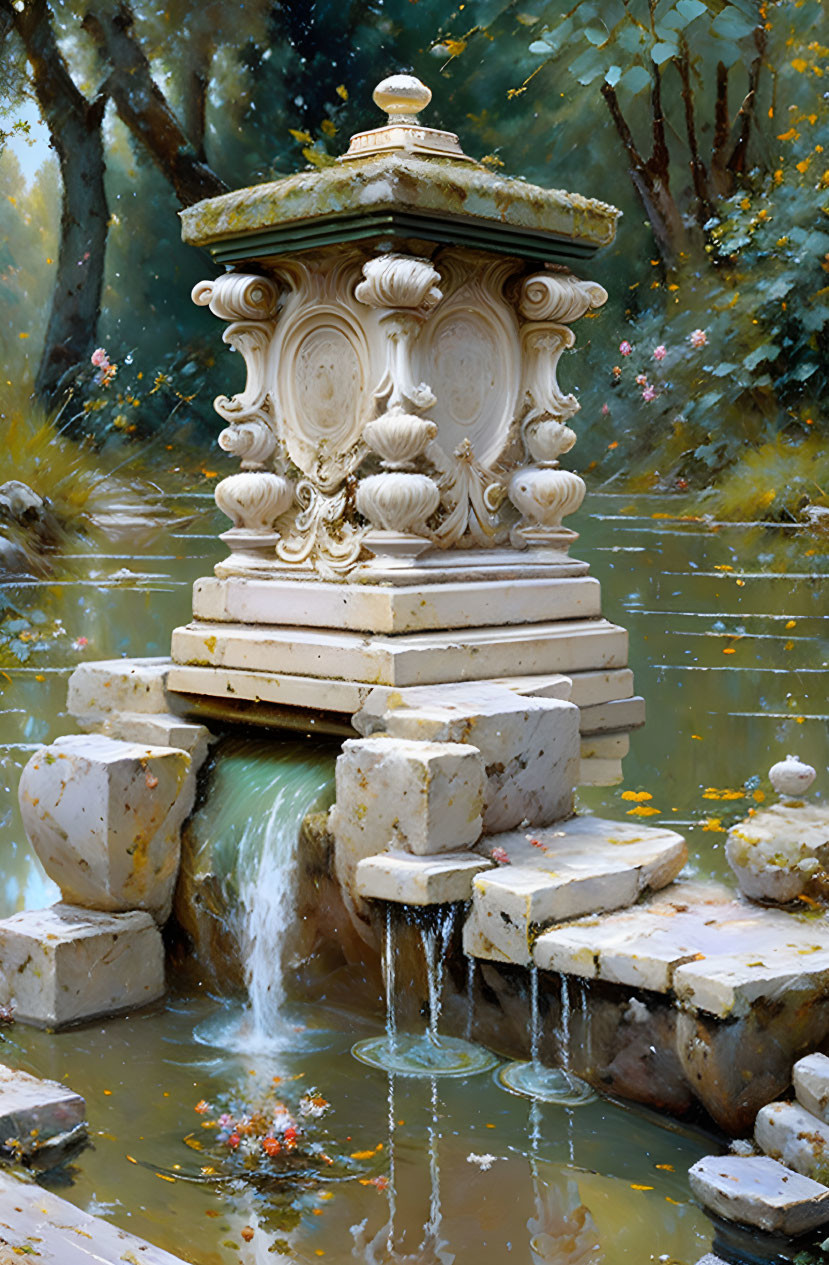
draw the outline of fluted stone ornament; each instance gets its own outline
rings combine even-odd
[[[214,494],[217,506],[233,522],[233,527],[219,536],[231,551],[230,557],[215,568],[218,577],[265,569],[273,569],[275,564],[275,549],[281,534],[274,529],[274,524],[290,507],[294,498],[294,485],[292,481],[275,473],[259,470],[249,470],[226,478],[217,485]]]
[[[440,503],[440,494],[434,481],[426,475],[401,472],[389,472],[366,477],[359,483],[356,496],[357,509],[372,523],[372,529],[364,538],[364,545],[386,566],[410,565],[431,543],[426,532],[426,520],[437,510]]]
[[[515,548],[549,549],[565,553],[578,535],[574,530],[562,526],[562,519],[579,508],[585,496],[586,488],[584,481],[573,472],[540,465],[521,469],[512,476],[509,486],[509,499],[522,515],[522,521],[511,530],[510,540]]]
[[[462,161],[471,161],[463,152],[456,134],[446,131],[422,126],[417,116],[431,101],[432,93],[424,83],[414,76],[406,74],[394,74],[381,81],[374,90],[373,99],[378,108],[387,114],[387,121],[384,126],[353,135],[347,153],[339,160],[344,162],[397,150],[402,150],[414,155],[447,157]]]

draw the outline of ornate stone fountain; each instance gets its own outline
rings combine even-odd
[[[267,704],[281,708],[281,721],[347,723],[374,686],[396,688],[475,680],[521,679],[529,691],[571,698],[617,735],[613,749],[592,752],[596,775],[619,775],[620,736],[642,720],[642,700],[633,700],[625,631],[601,618],[598,584],[569,552],[578,535],[563,522],[582,502],[586,485],[558,463],[577,440],[569,424],[580,404],[557,383],[558,359],[576,340],[570,325],[605,303],[606,290],[572,271],[613,239],[619,211],[606,204],[494,174],[464,154],[456,136],[418,121],[432,94],[418,79],[397,74],[379,84],[373,99],[389,115],[386,125],[357,135],[336,165],[224,195],[183,212],[183,240],[207,249],[228,271],[195,287],[192,299],[228,323],[223,338],[244,357],[248,378],[241,393],[217,398],[222,448],[241,457],[242,472],[219,482],[215,500],[234,525],[222,536],[231,553],[194,590],[193,623],[174,631],[168,688],[201,700],[219,699],[253,719],[273,718]]]

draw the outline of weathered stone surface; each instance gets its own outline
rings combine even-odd
[[[581,733],[586,734],[599,734],[620,731],[626,732],[645,724],[645,699],[636,695],[634,697],[617,699],[594,705],[581,705]]]
[[[788,995],[822,997],[829,989],[829,927],[784,911],[762,909],[737,899],[717,884],[683,883],[631,910],[597,919],[583,920],[547,933],[538,947],[540,966],[665,992],[672,988],[685,1003],[723,1018],[747,1014],[759,1001],[774,1002]]]
[[[688,856],[683,838],[672,831],[578,815],[549,828],[510,832],[480,843],[478,851],[486,857],[495,845],[510,862],[475,879],[473,905],[476,921],[476,935],[496,947],[505,960],[526,964],[532,960],[532,945],[547,926],[591,912],[617,909],[632,904],[645,889],[662,887],[676,877]],[[536,951],[536,962],[543,967],[550,965]]]
[[[600,582],[588,576],[564,578],[552,582],[546,578],[489,581],[485,580],[392,586],[301,580],[234,576],[226,579],[202,578],[194,585],[193,614],[197,620],[270,625],[276,623],[313,627],[339,628],[376,633],[400,633],[432,629],[480,627],[500,622],[511,624],[557,619],[593,617],[600,614]]]
[[[829,1123],[829,1057],[821,1053],[813,1053],[801,1059],[794,1065],[792,1079],[797,1099],[805,1109],[823,1121]]]
[[[147,712],[160,714],[177,711],[176,695],[167,689],[167,677],[171,664],[168,658],[143,658],[90,661],[79,665],[70,676],[67,698],[67,709],[73,715],[87,717],[115,712]]]
[[[577,780],[579,752],[579,710],[571,703],[549,698],[521,698],[507,688],[487,683],[473,683],[451,686],[423,687],[376,699],[372,694],[352,722],[360,733],[383,731],[395,738],[471,744],[481,752],[485,767],[483,833],[492,834],[512,829],[526,820],[533,826],[544,826],[572,814],[573,790]]]
[[[164,952],[161,936],[150,914],[139,911],[122,914],[101,913],[61,903],[44,910],[22,912],[0,923],[0,971],[17,1019],[41,1027],[60,1027],[82,1020],[140,1007],[160,998],[164,992]]]
[[[764,1157],[740,1157],[727,1155],[704,1157],[689,1170],[689,1182],[695,1196],[703,1206],[719,1216],[767,1231],[796,1236],[829,1222],[829,1189],[803,1176],[793,1173],[775,1161]]]
[[[3,1260],[31,1260],[39,1265],[122,1265],[126,1262],[144,1265],[185,1265],[184,1261],[78,1208],[39,1186],[25,1182],[9,1174],[0,1173],[0,1247],[9,1247],[10,1255]]]
[[[600,618],[550,621],[513,627],[503,625],[463,630],[462,635],[451,630],[367,637],[358,633],[300,627],[256,626],[222,623],[195,623],[173,630],[172,657],[176,664],[316,677],[322,676],[401,687],[484,679],[511,674],[549,674],[623,667],[627,662],[628,635],[624,629]],[[170,683],[178,690],[179,675],[170,676]]]
[[[147,908],[160,923],[169,916],[179,861],[181,824],[192,808],[195,790],[190,757],[184,750],[123,742],[99,734],[67,736],[38,751],[27,764],[20,779],[19,798],[25,829],[48,875],[58,884],[66,901],[89,908],[116,911]]]
[[[580,759],[578,783],[581,786],[605,786],[616,785],[622,782],[624,777],[621,758],[603,758],[589,757]]]
[[[79,717],[82,726],[115,739],[145,745],[177,748],[186,751],[191,757],[190,775],[194,776],[206,757],[211,734],[204,725],[186,721],[171,713],[120,713],[116,712],[87,725],[85,717]]]
[[[726,857],[736,875],[742,892],[751,899],[787,903],[806,892],[816,883],[827,883],[826,867],[829,862],[829,810],[826,806],[782,802],[744,819],[730,829],[726,843]]]
[[[367,899],[378,899],[419,906],[467,901],[471,899],[473,878],[493,864],[474,853],[461,852],[438,857],[413,855],[401,852],[388,852],[380,856],[368,857],[358,863],[356,874],[356,889],[358,894]]]
[[[85,1122],[86,1106],[83,1098],[65,1086],[50,1080],[43,1080],[0,1063],[0,1148],[10,1149],[28,1156],[48,1140],[76,1129]]]
[[[336,841],[335,860],[338,878],[353,893],[356,865],[365,857],[397,849],[421,855],[465,850],[480,837],[484,781],[483,759],[474,747],[451,743],[415,742],[383,736],[346,741],[336,765],[336,801],[330,813],[330,825]]]
[[[829,1125],[813,1115],[798,1102],[774,1102],[763,1107],[757,1115],[754,1134],[758,1146],[768,1155],[801,1174],[823,1183],[829,1179]]]

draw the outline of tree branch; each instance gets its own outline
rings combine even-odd
[[[749,71],[748,91],[740,107],[737,118],[739,125],[738,137],[726,165],[728,171],[735,175],[743,175],[746,169],[748,147],[756,114],[759,82],[767,46],[767,30],[762,22],[754,30],[754,41],[757,52],[751,64]]]
[[[90,8],[82,22],[83,27],[98,45],[110,66],[107,85],[120,118],[146,149],[171,185],[183,206],[226,192],[228,186],[201,160],[163,94],[153,79],[149,61],[133,35],[133,16],[128,4],[123,1],[114,12],[102,7],[98,10]]]
[[[708,185],[708,175],[699,151],[695,121],[695,107],[691,80],[690,59],[687,41],[683,35],[680,42],[680,54],[677,63],[681,81],[687,139],[690,152],[690,166],[694,191],[696,196],[696,217],[701,228],[714,213],[713,203]]]

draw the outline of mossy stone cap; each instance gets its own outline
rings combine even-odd
[[[428,87],[412,75],[391,75],[375,87],[373,100],[388,115],[385,125],[353,135],[348,151],[332,165],[235,191],[199,203],[181,212],[183,241],[208,248],[217,262],[233,264],[246,260],[273,258],[341,242],[405,239],[470,247],[540,261],[571,261],[587,258],[614,239],[619,210],[606,203],[497,174],[465,155],[455,133],[422,125],[418,116],[432,98]]]

